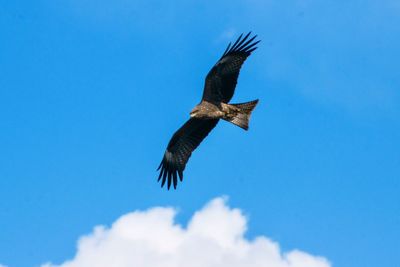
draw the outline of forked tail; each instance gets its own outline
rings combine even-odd
[[[224,119],[244,129],[244,130],[248,130],[249,126],[249,122],[251,114],[258,102],[258,99],[252,101],[243,103],[235,104],[230,104],[228,105],[233,107],[229,108],[233,111],[232,112],[228,112],[232,114],[233,115],[225,117]]]

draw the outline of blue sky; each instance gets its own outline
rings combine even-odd
[[[395,258],[400,252],[400,77],[398,73],[400,66],[400,4],[396,1],[218,1],[130,1],[126,0],[4,1],[0,2],[0,198],[0,263],[11,267],[36,266],[48,261],[60,263],[74,256],[77,239],[98,224],[109,225],[126,212],[157,206],[179,207],[178,222],[185,224],[196,210],[215,197],[228,195],[230,205],[241,208],[249,219],[247,238],[264,234],[279,243],[285,251],[298,248],[316,255],[323,255],[336,266],[366,267],[371,266],[396,266]],[[241,102],[260,98],[260,103],[253,114],[249,133],[222,121],[194,154],[186,169],[184,182],[174,191],[161,190],[156,182],[156,170],[171,135],[186,120],[191,109],[200,100],[205,75],[220,56],[229,41],[251,29],[263,41],[244,65],[233,102]]]

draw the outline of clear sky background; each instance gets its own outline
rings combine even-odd
[[[0,0],[0,263],[13,267],[37,266],[48,261],[59,263],[75,256],[77,239],[98,224],[109,225],[122,215],[134,210],[158,206],[179,207],[178,222],[185,225],[193,213],[211,199],[222,195],[229,196],[229,205],[241,208],[249,219],[247,238],[263,234],[278,242],[284,250],[301,249],[327,258],[336,267],[397,267],[400,244],[400,1],[306,1],[257,0],[237,1],[149,1],[110,0],[20,1]],[[201,97],[205,75],[220,56],[228,42],[251,29],[263,41],[244,65],[233,102],[243,102],[259,98],[260,102],[253,114],[249,133],[222,121],[193,155],[185,171],[185,178],[176,191],[162,190],[156,180],[156,170],[172,133],[189,117],[189,112]]]

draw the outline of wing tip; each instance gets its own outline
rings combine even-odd
[[[221,58],[232,53],[239,52],[244,52],[249,55],[255,50],[257,49],[257,47],[253,47],[262,41],[260,40],[254,41],[258,36],[259,35],[255,35],[249,39],[248,39],[252,33],[252,31],[249,31],[242,40],[243,33],[239,36],[232,46],[231,45],[231,41],[222,56]]]
[[[161,188],[163,188],[165,184],[168,191],[171,187],[171,184],[175,190],[177,189],[178,181],[178,176],[181,183],[183,180],[183,170],[180,170],[178,166],[177,166],[171,162],[169,162],[164,156],[162,161],[161,161],[160,165],[157,169],[158,172],[159,170],[159,175],[157,181],[159,183],[161,179]]]

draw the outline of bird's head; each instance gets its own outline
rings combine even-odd
[[[197,117],[199,110],[198,106],[194,107],[190,113],[190,117],[193,118]]]

